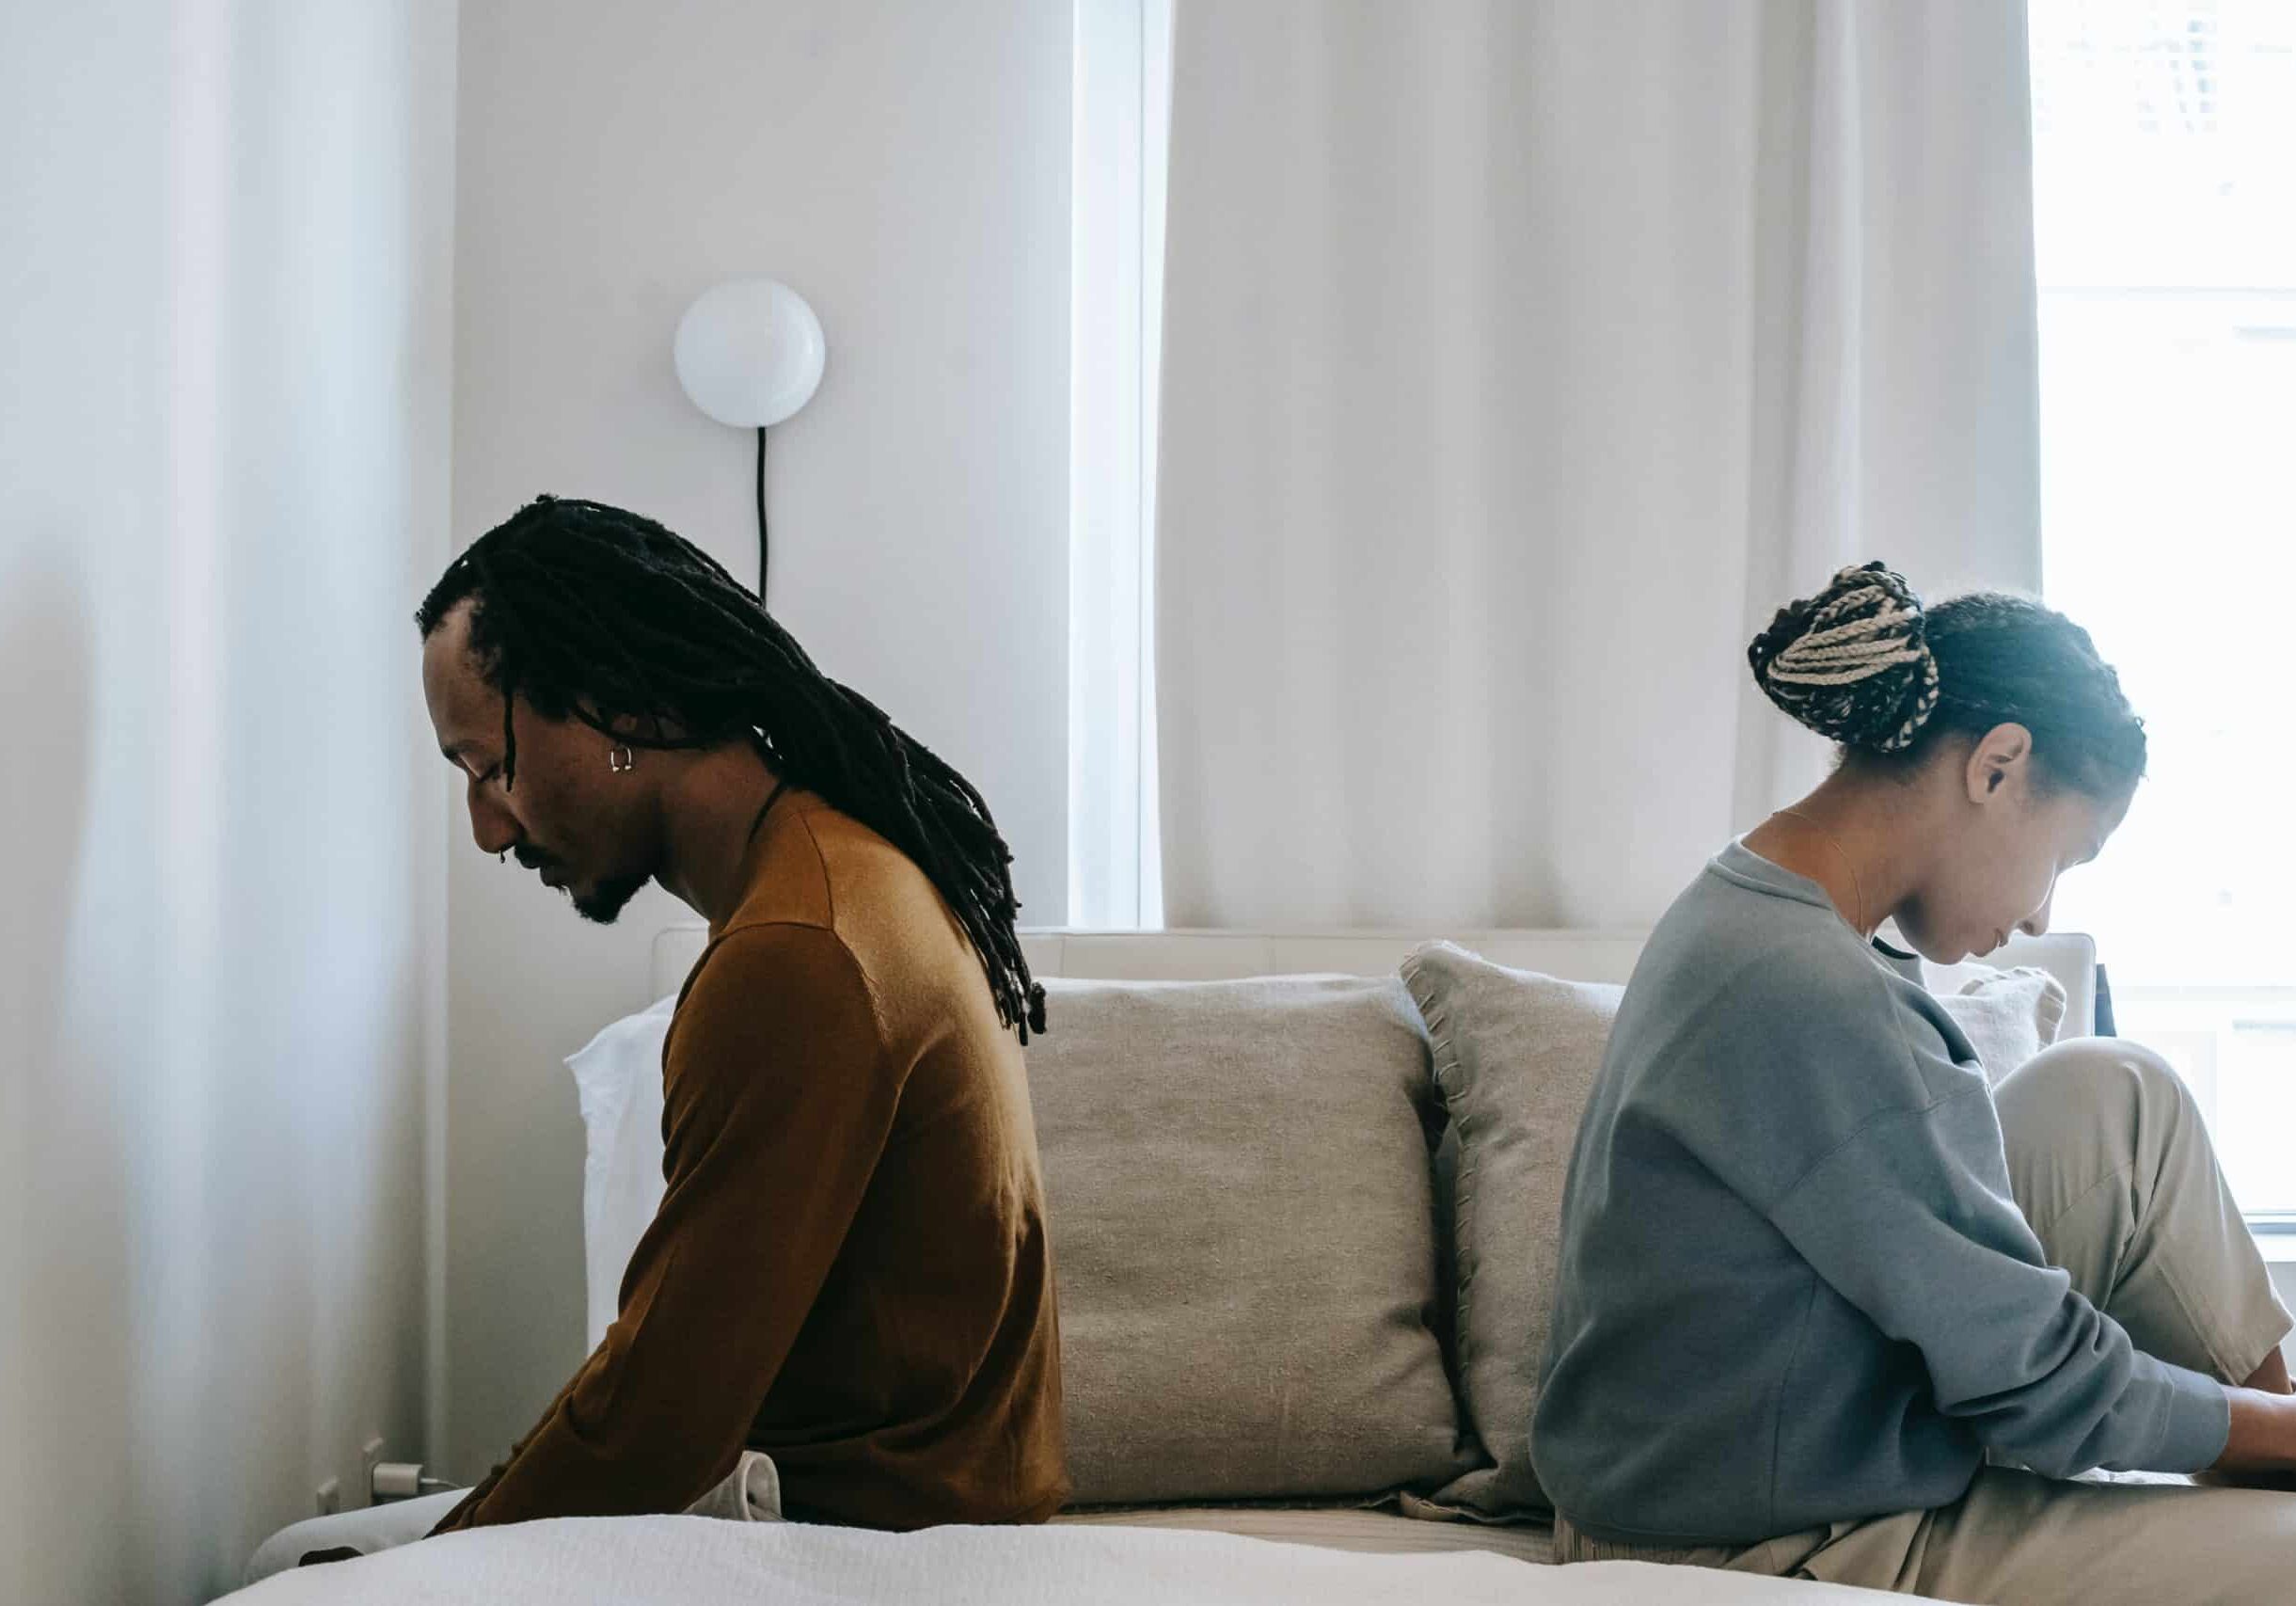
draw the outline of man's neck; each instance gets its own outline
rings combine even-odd
[[[744,744],[733,744],[697,755],[663,799],[665,856],[657,881],[715,928],[731,916],[746,889],[740,869],[761,814],[780,781],[755,750]]]

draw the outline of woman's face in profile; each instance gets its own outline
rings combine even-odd
[[[2036,935],[2048,930],[2057,878],[2096,857],[2126,814],[2133,791],[2104,801],[2072,787],[2051,786],[2036,770],[2029,737],[2018,726],[2014,738],[2001,741],[1998,730],[1970,748],[1960,791],[1966,805],[1953,810],[1927,859],[1931,868],[1916,897],[1896,914],[1901,932],[1922,956],[1942,965],[1989,953],[2019,931]]]

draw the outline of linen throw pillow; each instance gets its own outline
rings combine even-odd
[[[1974,978],[1940,1002],[1976,1049],[1989,1084],[1997,1087],[2009,1073],[2055,1042],[2068,1007],[2064,986],[2050,972],[2035,967],[2015,967]]]
[[[1435,1492],[1433,1502],[1488,1520],[1514,1520],[1552,1516],[1530,1464],[1528,1436],[1547,1336],[1560,1244],[1560,1216],[1570,1155],[1623,988],[1570,981],[1494,964],[1449,942],[1423,945],[1405,959],[1401,972],[1431,1036],[1434,1078],[1451,1119],[1441,1168],[1449,1172],[1456,1286],[1455,1331],[1463,1411],[1481,1447],[1481,1462]]]
[[[1419,1018],[1398,978],[1287,978],[1207,982],[1047,981],[1051,1029],[1026,1048],[1060,1296],[1069,1470],[1078,1504],[1352,1497],[1438,1488],[1469,1465],[1433,1319],[1437,1295],[1429,1129],[1439,1120]]]

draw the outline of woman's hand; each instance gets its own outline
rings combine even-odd
[[[2241,1387],[2227,1387],[2231,1426],[2225,1451],[2204,1477],[2209,1482],[2283,1487],[2296,1484],[2296,1396]]]

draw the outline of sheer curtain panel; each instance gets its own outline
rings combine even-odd
[[[1178,0],[1174,31],[1156,574],[1160,790],[1166,916],[1175,927],[1628,925],[1653,919],[1707,853],[1821,771],[1823,749],[1759,702],[1742,651],[1773,609],[1847,562],[1883,556],[1932,596],[1978,585],[2038,586],[2031,146],[2023,8],[1992,0],[1924,0],[1924,4],[1275,0],[1241,5]]]

